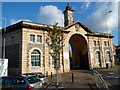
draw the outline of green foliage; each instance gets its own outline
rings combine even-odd
[[[50,27],[51,26],[47,26],[46,31],[47,29],[48,35],[48,36],[46,40],[47,45],[48,45],[52,52],[50,53],[55,62],[55,66],[54,64],[55,68],[55,69],[59,69],[60,67],[60,55],[62,52],[64,37],[64,36],[62,32],[62,29],[61,28],[57,26],[57,24],[54,25]]]

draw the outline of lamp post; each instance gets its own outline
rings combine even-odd
[[[111,9],[109,12],[105,13],[105,19],[106,25],[106,29],[108,36],[108,40],[109,38],[109,34],[108,30],[107,25],[106,15],[112,12]]]
[[[5,38],[3,36],[3,59],[5,59]],[[6,28],[6,18],[2,18],[4,21],[4,29],[3,33],[5,34]]]
[[[107,26],[107,22],[106,15],[112,12],[111,10],[106,13],[105,14],[105,19],[106,25],[106,29],[108,36],[108,45],[109,53],[106,52],[106,58],[107,56],[106,61],[107,59],[106,67],[110,68],[111,66],[111,64],[107,62],[112,62],[110,60],[110,51],[109,44],[110,46],[109,38],[109,34]],[[109,61],[108,60],[109,58]],[[108,66],[107,67],[107,65],[108,65]]]

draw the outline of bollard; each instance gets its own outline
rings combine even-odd
[[[72,72],[72,83],[74,83],[74,76]]]
[[[51,73],[51,79],[52,77],[52,71]]]

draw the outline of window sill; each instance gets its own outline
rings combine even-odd
[[[38,44],[42,44],[42,42],[37,42]]]
[[[36,43],[34,42],[28,42],[31,43]]]
[[[31,69],[42,68],[39,66],[31,66]]]

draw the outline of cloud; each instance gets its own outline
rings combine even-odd
[[[31,20],[25,19],[11,19],[10,21],[11,25],[17,23],[21,21],[30,21],[31,23]]]
[[[38,22],[44,24],[52,25],[56,23],[57,22],[58,22],[58,26],[64,26],[64,16],[61,10],[59,9],[55,6],[51,5],[46,5],[48,6],[41,6],[38,14]]]
[[[81,6],[80,8],[83,9],[78,12],[78,13],[82,13],[89,9],[89,8],[91,4],[91,2],[87,1],[89,2],[84,2]]]
[[[91,29],[94,31],[106,33],[108,30],[109,33],[113,32],[111,31],[117,29],[118,25],[118,5],[117,4],[119,3],[115,2],[110,3],[108,2],[103,2],[105,3],[99,2],[101,3],[96,3],[96,7],[97,5],[95,12],[94,12],[90,15],[87,17],[86,21],[86,25]],[[107,13],[111,10],[113,12],[109,13]],[[107,25],[107,29],[106,31],[106,27]],[[105,18],[106,15],[106,20]]]
[[[87,10],[89,8],[90,4],[90,2],[84,2],[81,7],[81,9],[83,9]]]

